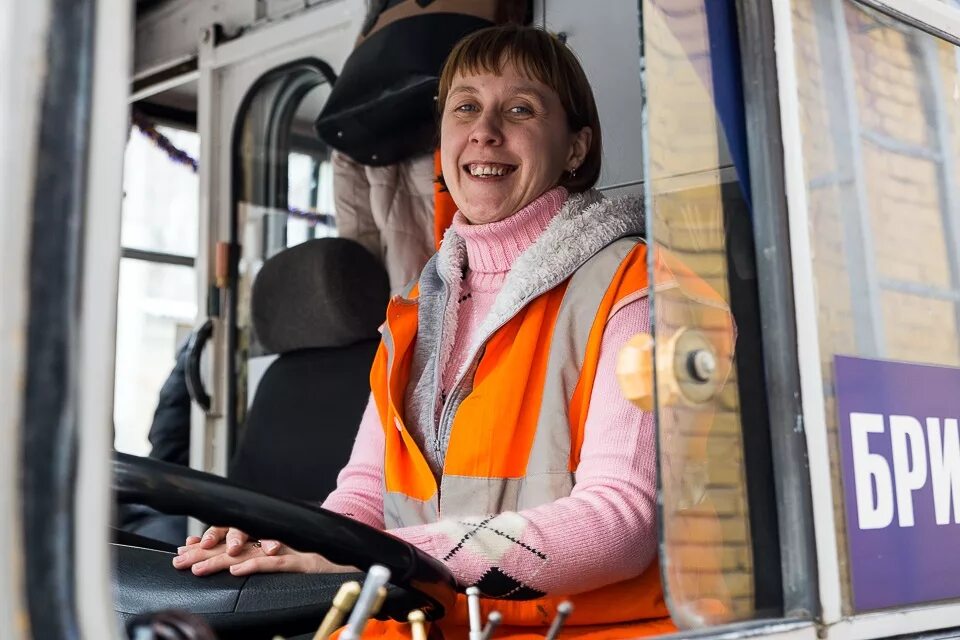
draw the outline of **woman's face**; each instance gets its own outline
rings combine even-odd
[[[592,134],[588,126],[578,132],[570,132],[565,112],[557,94],[544,84],[519,74],[511,63],[505,63],[500,74],[458,75],[454,77],[444,107],[441,125],[441,159],[444,179],[454,201],[471,224],[484,224],[505,219],[556,185],[565,171],[575,170],[582,162],[589,148]]]

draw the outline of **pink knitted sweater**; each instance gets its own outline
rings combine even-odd
[[[585,425],[585,437],[571,495],[533,509],[494,515],[478,514],[476,518],[445,519],[431,524],[397,529],[390,531],[444,562],[462,585],[478,584],[487,595],[510,595],[504,584],[528,595],[578,593],[640,574],[657,554],[655,436],[653,418],[622,398],[614,374],[618,350],[634,334],[649,330],[649,303],[645,297],[624,306],[609,319],[603,335],[599,364]],[[458,212],[453,226],[466,243],[469,268],[463,285],[453,352],[442,374],[442,392],[447,393],[467,353],[473,334],[485,316],[514,261],[540,235],[566,200],[567,191],[556,187],[504,221],[472,226]],[[322,506],[382,529],[384,438],[373,402],[369,402],[349,462],[338,477],[338,486]]]

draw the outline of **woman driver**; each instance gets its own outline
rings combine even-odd
[[[406,540],[447,564],[462,586],[477,585],[486,598],[485,607],[503,612],[505,625],[548,625],[561,598],[572,593],[576,609],[570,623],[588,625],[643,620],[641,625],[619,627],[626,636],[672,630],[662,599],[656,559],[656,473],[653,417],[621,398],[613,375],[618,351],[631,335],[650,330],[642,208],[633,200],[608,200],[594,190],[601,164],[601,128],[591,88],[576,58],[558,39],[534,27],[502,26],[476,32],[459,43],[444,66],[440,82],[442,177],[459,209],[442,245],[406,296],[392,299],[371,376],[372,393],[350,460],[323,506]],[[173,565],[203,575],[229,568],[234,575],[276,571],[345,571],[316,554],[300,553],[275,541],[252,543],[239,530],[214,527],[182,548]]]

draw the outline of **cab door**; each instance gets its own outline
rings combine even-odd
[[[206,322],[201,330],[210,340],[195,347],[192,388],[194,397],[191,438],[191,467],[225,475],[232,447],[241,431],[250,388],[261,360],[251,333],[249,308],[250,286],[262,261],[283,248],[312,237],[332,234],[332,197],[329,152],[313,135],[312,125],[330,91],[336,73],[351,50],[365,11],[363,0],[341,0],[326,3],[266,25],[252,27],[237,37],[225,42],[215,25],[202,33],[199,63],[198,127],[206,160],[200,167],[201,230],[197,271],[200,309],[206,310]]]

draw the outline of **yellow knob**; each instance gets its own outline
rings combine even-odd
[[[616,374],[623,396],[643,411],[652,411],[654,406],[654,388],[653,337],[645,332],[633,336],[621,349],[618,355]]]
[[[421,610],[413,610],[408,615],[408,621],[411,625],[411,634],[412,640],[427,640],[427,633],[425,623],[426,618],[424,612]]]

